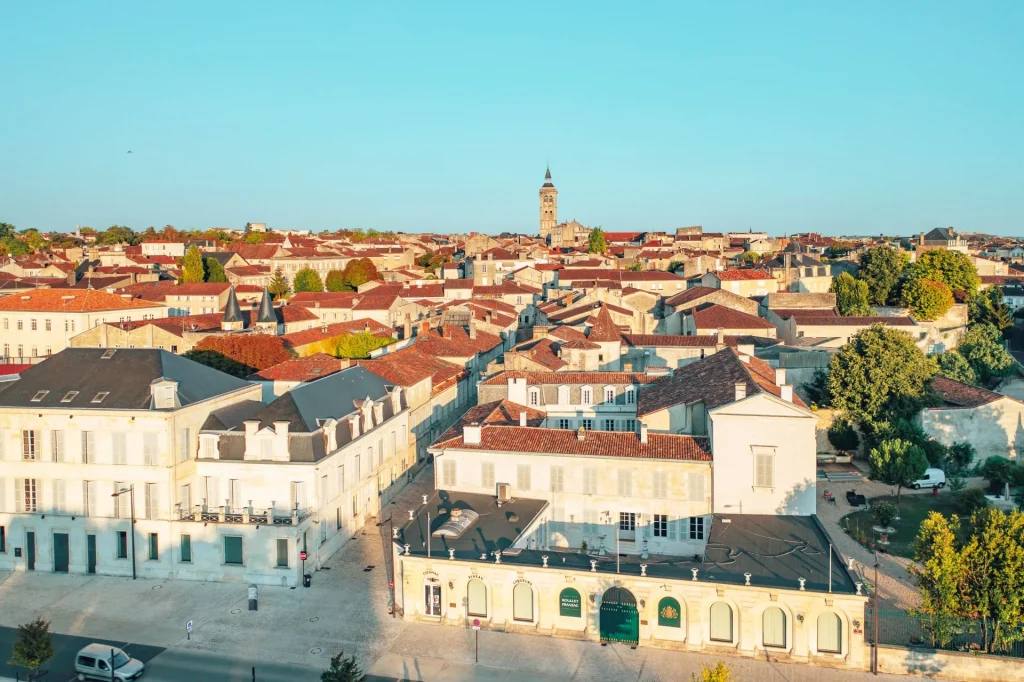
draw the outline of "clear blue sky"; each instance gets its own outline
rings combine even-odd
[[[770,2],[490,2],[133,2],[7,2],[0,6],[0,221],[47,230],[86,225],[209,227],[263,221],[280,228],[370,227],[411,231],[537,231],[537,191],[549,160],[559,194],[559,217],[617,230],[664,229],[700,223],[709,231],[738,230],[913,233],[936,226],[1024,235],[1024,1]]]

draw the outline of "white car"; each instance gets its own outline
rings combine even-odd
[[[144,664],[139,660],[129,657],[125,652],[118,648],[94,643],[88,645],[78,652],[75,661],[76,679],[80,681],[89,680],[116,680],[116,682],[125,682],[139,678],[144,673]]]
[[[944,472],[936,468],[927,468],[924,477],[912,483],[913,489],[921,489],[922,487],[941,488],[945,487],[946,479]]]

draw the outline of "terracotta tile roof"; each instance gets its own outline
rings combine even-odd
[[[692,317],[694,325],[697,329],[775,329],[774,325],[762,318],[713,303],[708,303],[684,312],[683,315]]]
[[[361,296],[355,303],[352,310],[388,310],[401,298],[396,294],[386,293],[379,295],[370,294]]]
[[[508,379],[526,379],[527,385],[596,384],[652,384],[662,379],[643,372],[612,372],[604,371],[582,372],[532,372],[511,370],[498,373],[482,381],[482,385],[506,385]]]
[[[769,272],[759,269],[728,269],[714,273],[720,280],[727,281],[754,280],[769,280],[774,278]]]
[[[355,292],[302,292],[294,295],[289,301],[290,305],[312,308],[318,307],[333,308],[342,308],[349,309],[352,307],[354,299],[361,295]]]
[[[420,352],[413,345],[397,351],[385,354],[373,360],[360,360],[357,364],[390,382],[405,387],[411,386],[429,377],[432,381],[432,392],[435,394],[447,387],[449,383],[467,375],[466,371],[460,366]]]
[[[468,331],[465,327],[450,325],[445,325],[439,330],[431,330],[425,334],[420,334],[416,339],[414,346],[419,352],[438,357],[467,358],[479,353],[483,353],[501,345],[502,339],[497,335],[477,329],[476,334],[477,339],[471,339]]]
[[[441,449],[450,448],[520,453],[525,452],[588,456],[617,457],[632,459],[654,459],[711,462],[712,458],[710,442],[707,438],[670,434],[648,434],[648,443],[641,443],[638,435],[631,432],[585,431],[583,440],[579,439],[577,430],[495,425],[481,427],[481,443],[472,445],[466,444],[461,433],[453,437],[436,441],[430,449]]]
[[[339,359],[323,353],[319,353],[307,357],[290,360],[260,371],[248,377],[248,381],[311,381],[334,373],[350,366],[351,362],[345,359]]]
[[[672,296],[666,299],[666,305],[675,306],[694,301],[722,290],[713,287],[699,286],[695,286]]]
[[[632,242],[640,239],[645,233],[641,232],[605,232],[605,238],[607,242],[620,241]]]
[[[558,357],[557,352],[559,345],[555,340],[549,339],[541,339],[536,341],[532,340],[525,342],[516,348],[515,350],[520,353],[527,356],[530,360],[552,371],[558,371],[567,364]]]
[[[499,284],[488,286],[473,286],[473,295],[489,296],[518,295],[525,295],[530,296],[541,293],[541,290],[514,282],[510,280],[505,280]]]
[[[745,383],[748,396],[758,393],[767,393],[781,398],[781,389],[775,385],[775,371],[764,361],[754,357],[748,357],[748,363],[741,360],[738,353],[731,348],[716,353],[702,360],[685,365],[675,370],[673,375],[638,393],[637,415],[642,416],[676,405],[689,405],[703,401],[708,410],[735,401],[735,385],[739,382]],[[807,407],[794,392],[793,402],[800,406]]]
[[[473,279],[448,279],[444,280],[444,287],[447,289],[473,289],[474,285]]]
[[[974,408],[997,401],[1008,396],[990,391],[983,388],[959,382],[941,375],[936,375],[931,382],[931,386],[939,395],[945,404],[945,408]],[[931,408],[935,409],[945,409],[943,408]]]
[[[618,327],[612,319],[610,314],[608,305],[602,304],[599,311],[596,315],[593,323],[589,330],[587,337],[589,342],[617,342],[621,341],[621,333]]]
[[[827,316],[818,314],[813,311],[804,311],[795,313],[791,317],[801,326],[868,326],[875,324],[882,324],[888,326],[917,326],[912,318],[903,316],[845,316]]]
[[[90,312],[112,310],[121,310],[141,308],[164,308],[162,303],[94,290],[44,289],[36,289],[0,298],[0,311],[81,312]]]
[[[636,347],[681,347],[712,348],[717,346],[717,334],[686,336],[682,335],[640,334],[624,334],[623,339],[630,345]],[[782,340],[746,335],[724,335],[724,345],[735,347],[741,344],[748,344],[760,347],[778,345]]]
[[[343,335],[360,333],[366,331],[380,338],[392,338],[395,331],[390,327],[371,319],[362,319],[325,325],[287,334],[281,336],[286,348],[295,348]]]
[[[571,340],[562,344],[562,348],[571,349],[598,349],[600,348],[599,344],[586,340]]]
[[[514,403],[508,400],[499,400],[474,406],[465,412],[456,423],[440,436],[439,440],[445,440],[461,436],[463,425],[476,423],[480,424],[520,426],[520,414],[526,413],[528,427],[537,427],[542,425],[546,417],[544,412]]]
[[[795,309],[773,308],[769,308],[770,311],[782,319],[787,319],[796,315],[806,318],[834,318],[839,317],[838,311],[834,310],[799,308]]]
[[[232,267],[225,269],[230,273],[240,277],[255,276],[262,276],[270,274],[270,266],[250,265],[245,265],[243,266]]]
[[[548,336],[566,341],[577,340],[586,340],[586,336],[584,332],[573,327],[567,326],[558,326],[549,330]]]

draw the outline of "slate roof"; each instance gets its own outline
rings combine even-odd
[[[318,419],[341,419],[356,411],[353,401],[365,399],[369,395],[375,402],[386,396],[393,385],[363,367],[355,366],[310,382],[301,384],[278,398],[253,416],[261,422],[260,427],[272,426],[274,421],[289,421],[289,432],[312,433],[319,429]]]
[[[741,360],[738,352],[730,348],[700,360],[676,369],[672,375],[638,393],[637,404],[637,415],[642,416],[676,405],[690,405],[703,401],[707,410],[735,401],[735,385],[740,382],[745,383],[747,397],[761,392],[781,397],[781,389],[775,385],[775,371],[763,360],[748,356],[747,362]],[[807,407],[794,391],[793,398],[794,404]]]
[[[542,453],[623,458],[628,459],[657,459],[711,462],[712,458],[710,442],[708,438],[674,434],[648,434],[648,443],[641,443],[639,435],[632,432],[584,431],[584,439],[580,440],[576,430],[496,425],[483,425],[481,429],[481,442],[477,444],[466,444],[462,432],[452,437],[440,439],[431,446],[431,450],[442,450],[447,448],[522,453]]]
[[[89,410],[151,410],[152,406],[151,384],[162,378],[178,381],[178,396],[181,407],[248,387],[249,383],[164,350],[148,349],[68,348],[20,373],[20,379],[0,384],[0,407]],[[40,391],[48,391],[39,401],[32,400]],[[61,401],[75,390],[78,394],[66,402]],[[98,404],[92,401],[103,392],[107,393]],[[112,355],[107,359],[101,358],[112,350]]]
[[[975,386],[960,382],[938,374],[931,380],[931,386],[939,395],[945,404],[945,408],[973,408],[988,404],[1009,397],[1004,395]]]

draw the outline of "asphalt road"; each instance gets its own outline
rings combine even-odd
[[[252,682],[254,665],[256,682],[318,682],[320,671],[308,667],[269,662],[245,660],[183,649],[169,649],[141,644],[55,634],[53,638],[56,656],[43,668],[48,671],[42,682],[70,682],[75,679],[74,660],[76,653],[87,644],[96,643],[111,645],[122,649],[129,655],[145,663],[146,671],[142,678],[143,682]],[[24,679],[26,670],[6,663],[10,658],[17,631],[13,628],[0,627],[0,678]],[[367,682],[392,682],[390,678],[367,676]]]

